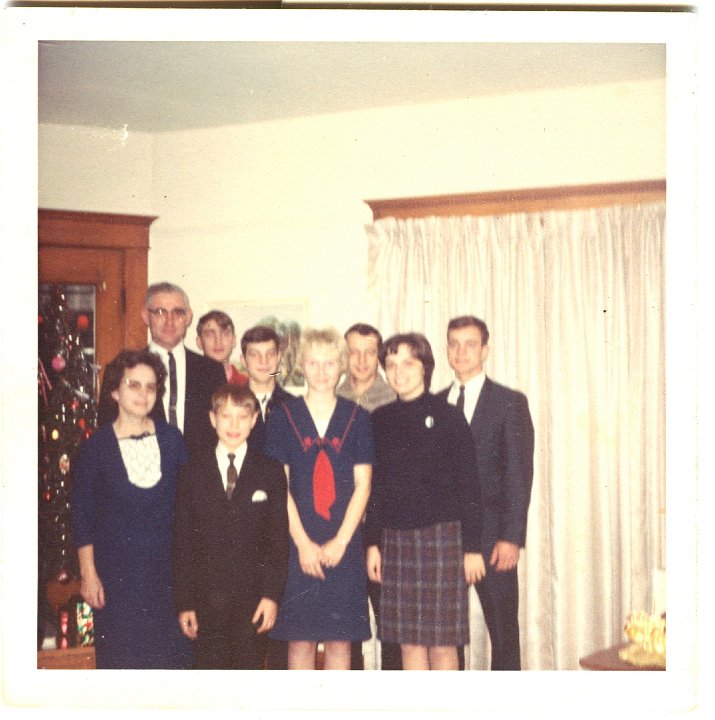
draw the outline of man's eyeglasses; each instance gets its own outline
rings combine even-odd
[[[143,387],[147,392],[152,393],[157,393],[157,384],[154,382],[143,383],[140,381],[135,379],[125,378],[124,381],[125,385],[132,391],[140,391]]]
[[[184,320],[187,315],[187,308],[174,308],[170,309],[162,308],[147,308],[148,312],[158,318],[165,320],[171,315],[174,320]]]

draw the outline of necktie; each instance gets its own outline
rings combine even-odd
[[[227,487],[226,491],[228,500],[230,501],[235,488],[238,477],[238,473],[234,463],[236,455],[233,453],[229,453],[228,456],[230,462],[227,472]]]
[[[459,390],[459,394],[456,403],[456,407],[464,414],[465,395],[464,393],[465,389],[465,385],[460,385]]]
[[[329,458],[324,449],[321,448],[317,456],[314,468],[313,475],[314,506],[316,513],[326,520],[331,520],[330,509],[334,503],[336,498],[334,475],[332,465]]]
[[[177,386],[176,363],[174,358],[171,352],[168,353],[169,363],[169,385],[170,389],[169,402],[169,424],[178,427],[177,414],[176,415],[177,395]]]
[[[266,418],[266,414],[267,404],[266,406],[267,398],[267,394],[264,394],[260,401],[261,410],[262,418],[265,422]]]

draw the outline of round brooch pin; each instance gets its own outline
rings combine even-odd
[[[427,416],[425,420],[425,424],[428,429],[431,429],[434,425],[434,420],[432,416]]]

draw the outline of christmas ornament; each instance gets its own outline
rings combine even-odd
[[[88,330],[89,326],[89,317],[85,314],[81,314],[77,316],[76,324],[78,331],[84,331]]]
[[[66,366],[66,362],[64,358],[61,354],[57,354],[52,360],[51,364],[54,370],[58,372],[62,372]]]
[[[62,475],[66,475],[69,471],[70,467],[70,460],[67,454],[63,453],[60,457],[59,462],[59,468]]]

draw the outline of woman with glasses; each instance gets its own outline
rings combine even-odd
[[[180,430],[149,416],[154,404],[163,393],[166,372],[160,357],[146,350],[124,350],[106,367],[103,382],[116,406],[116,421],[100,428],[80,448],[72,495],[74,538],[79,558],[82,596],[94,610],[94,633],[97,668],[128,669],[178,669],[191,667],[192,644],[181,633],[174,610],[171,586],[171,555],[175,490],[178,470],[188,457]]]

